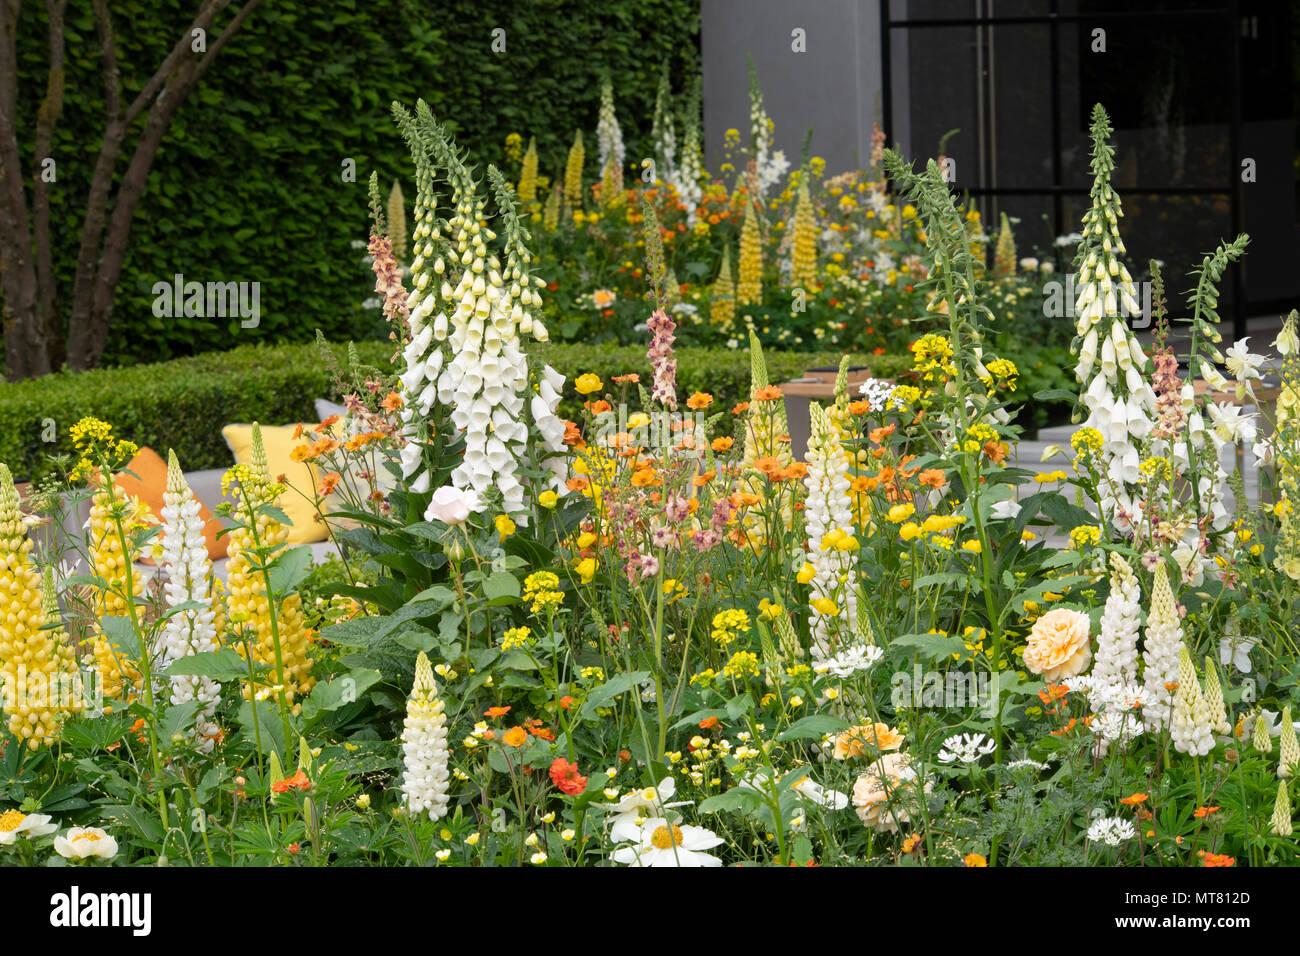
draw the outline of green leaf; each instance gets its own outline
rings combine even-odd
[[[847,722],[839,718],[821,714],[812,714],[798,720],[775,738],[779,742],[797,739],[820,739],[827,734],[840,732],[850,726]]]
[[[723,793],[709,798],[699,804],[699,811],[703,813],[714,813],[731,810],[739,810],[745,813],[751,813],[761,805],[761,797],[756,791],[748,788],[735,787]]]
[[[483,592],[492,606],[512,603],[521,596],[521,584],[514,575],[507,571],[499,571],[494,573],[483,582]]]
[[[382,677],[379,671],[367,668],[354,668],[345,675],[338,676],[323,684],[317,683],[304,703],[303,716],[304,722],[309,725],[322,715],[359,700],[364,693],[380,681]]]
[[[581,713],[583,717],[594,717],[596,709],[616,697],[638,685],[649,676],[650,671],[636,671],[628,673],[621,674],[604,684],[592,690],[588,695],[582,706]]]
[[[130,620],[123,617],[109,616],[101,619],[101,626],[110,644],[117,646],[117,653],[124,657],[139,661],[141,654],[139,641]]]
[[[204,676],[221,683],[239,679],[247,679],[249,675],[249,666],[247,661],[232,648],[223,648],[217,651],[184,656],[173,662],[164,672],[165,676]],[[254,674],[267,669],[264,665],[254,663]]]
[[[894,638],[889,645],[891,650],[897,648],[910,649],[924,657],[936,660],[947,658],[952,654],[961,652],[964,648],[964,643],[960,638],[935,634],[911,634]]]
[[[282,552],[276,557],[276,562],[269,572],[270,586],[271,592],[280,599],[292,593],[310,572],[312,554],[310,546],[302,545]]]

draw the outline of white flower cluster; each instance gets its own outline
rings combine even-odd
[[[791,167],[783,151],[769,151],[771,123],[764,106],[762,96],[755,77],[751,77],[751,105],[750,114],[753,157],[757,174],[757,198],[761,199],[775,185],[783,178]]]
[[[162,555],[161,560],[166,606],[170,609],[192,602],[201,606],[177,612],[168,617],[160,635],[155,670],[159,674],[169,665],[182,657],[219,650],[210,590],[211,566],[204,534],[199,502],[185,480],[174,452],[169,452],[168,476],[161,516]],[[219,729],[215,722],[216,707],[221,695],[221,685],[207,676],[182,675],[170,677],[170,702],[177,706],[198,700],[201,704],[194,727],[194,739],[199,750],[205,754],[212,751]]]
[[[448,806],[448,757],[445,709],[444,701],[438,695],[431,665],[425,653],[420,651],[402,734],[404,769],[402,787],[404,804],[414,816],[426,812],[432,821],[446,816]]]
[[[817,668],[841,679],[848,679],[857,673],[867,671],[883,657],[883,649],[874,646],[857,644],[845,648],[826,660]]]
[[[881,413],[887,410],[888,403],[894,394],[896,387],[892,382],[872,378],[864,381],[859,388],[859,392],[867,403],[869,411],[873,413]]]
[[[696,219],[696,210],[703,197],[703,191],[700,182],[703,175],[703,169],[697,124],[692,124],[687,126],[684,136],[683,151],[680,164],[672,173],[672,177],[669,181],[678,194],[687,211],[687,226],[694,227]]]
[[[1128,840],[1133,839],[1136,835],[1135,829],[1129,820],[1119,817],[1099,817],[1090,824],[1087,833],[1089,840],[1111,847],[1115,847]]]
[[[943,763],[952,763],[973,764],[978,762],[981,757],[996,751],[996,743],[981,733],[972,734],[964,733],[946,738],[938,755],[938,760]]]
[[[625,160],[625,149],[620,127],[617,120],[613,98],[612,84],[606,80],[601,86],[601,100],[596,131],[598,148],[598,168],[603,172],[610,161],[621,171]]]
[[[807,492],[804,512],[809,544],[809,561],[815,570],[811,585],[811,601],[826,597],[836,605],[837,613],[828,615],[813,606],[810,621],[812,641],[811,651],[814,662],[828,661],[832,654],[832,640],[840,631],[849,632],[856,619],[856,551],[842,550],[825,540],[832,531],[839,531],[845,538],[852,535],[854,520],[849,494],[848,461],[840,444],[835,426],[820,405],[810,402],[810,435],[806,457],[808,471],[804,481]]]

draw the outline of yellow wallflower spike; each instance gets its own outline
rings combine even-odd
[[[101,480],[93,496],[89,520],[89,555],[93,573],[104,581],[104,586],[95,588],[92,596],[93,630],[94,637],[92,651],[105,699],[121,697],[128,686],[137,694],[142,690],[142,677],[137,663],[126,656],[123,649],[108,640],[99,623],[105,617],[127,618],[130,614],[126,596],[127,567],[139,559],[140,555],[132,543],[131,530],[145,525],[150,517],[148,509],[134,497],[123,501],[110,485]],[[132,599],[142,596],[144,580],[141,574],[131,574]],[[125,547],[118,525],[119,519],[126,534]]]
[[[735,324],[736,288],[732,273],[729,245],[724,245],[722,262],[718,276],[710,295],[710,307],[709,320],[712,325],[728,328]]]
[[[535,141],[535,137],[530,137],[529,146],[523,157],[517,191],[520,200],[526,204],[534,203],[537,197],[538,157]]]
[[[791,286],[803,288],[809,294],[817,282],[817,254],[816,249],[817,229],[807,183],[807,177],[800,177],[798,197],[795,214],[792,241]]]
[[[583,208],[582,176],[585,153],[581,130],[578,130],[568,156],[565,170],[564,187],[564,199],[566,207],[579,210]]]

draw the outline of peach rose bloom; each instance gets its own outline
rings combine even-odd
[[[910,767],[910,756],[904,753],[888,753],[876,761],[857,778],[851,795],[855,811],[864,824],[881,832],[897,832],[900,826],[911,822],[907,806],[916,803],[919,787],[916,773]],[[932,792],[933,784],[928,778],[924,783],[923,791],[927,794]]]
[[[864,756],[867,744],[881,751],[899,750],[905,736],[884,723],[878,722],[873,725],[867,725],[852,727],[835,736],[832,753],[833,759],[840,760]]]
[[[1034,623],[1023,658],[1026,667],[1032,672],[1043,676],[1047,681],[1055,683],[1082,673],[1089,665],[1091,658],[1090,635],[1091,622],[1089,616],[1082,612],[1057,608],[1043,615]]]

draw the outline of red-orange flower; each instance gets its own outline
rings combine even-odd
[[[492,718],[500,717],[510,712],[511,708],[510,706],[493,706],[485,711],[485,716]]]
[[[401,395],[395,391],[391,391],[385,397],[381,403],[381,407],[386,411],[391,412],[395,411],[403,407],[404,401]]]
[[[710,406],[713,401],[713,397],[710,393],[696,392],[687,399],[687,407],[693,410],[701,410]]]
[[[1203,819],[1220,810],[1220,807],[1212,807],[1204,806],[1202,807],[1198,807],[1194,812],[1194,818],[1199,819]]]
[[[700,720],[698,726],[702,729],[712,729],[718,726],[719,722],[719,718],[716,716],[711,716]]]
[[[512,747],[522,747],[527,740],[528,734],[526,730],[521,726],[516,726],[505,732],[503,739],[504,743]]]
[[[1218,854],[1201,851],[1202,855],[1202,867],[1230,867],[1235,866],[1236,859],[1225,854]]]
[[[577,796],[585,791],[587,784],[587,778],[579,774],[577,765],[569,763],[564,757],[557,757],[553,762],[549,771],[551,779],[558,789],[569,796]]]
[[[922,485],[930,487],[936,490],[941,489],[946,482],[945,473],[939,469],[926,469],[920,473],[919,481]]]
[[[306,790],[311,786],[311,782],[308,778],[303,770],[299,769],[293,777],[286,778],[276,782],[271,785],[271,789],[274,793],[279,794],[285,793],[292,789]]]
[[[732,415],[739,415],[749,410],[749,402],[740,402],[731,409]]]
[[[758,388],[754,394],[754,400],[761,402],[774,401],[780,398],[782,394],[782,390],[779,386],[771,385]]]
[[[1149,799],[1149,795],[1145,793],[1134,793],[1127,797],[1123,798],[1119,801],[1123,805],[1136,806],[1145,802]]]
[[[324,498],[333,493],[341,478],[340,474],[331,472],[322,478],[317,490],[318,497]]]

